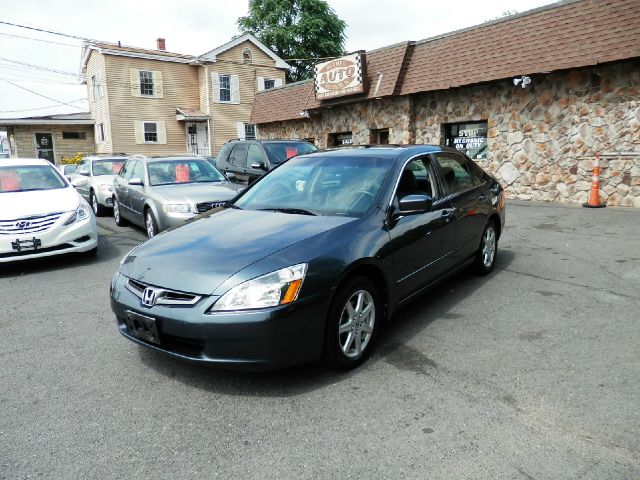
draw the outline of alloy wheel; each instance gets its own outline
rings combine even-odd
[[[340,348],[342,352],[346,357],[354,359],[362,355],[371,340],[375,323],[375,303],[371,294],[365,290],[358,290],[349,298],[343,308],[338,325],[338,339]]]
[[[496,250],[496,235],[494,227],[490,224],[486,229],[483,236],[482,245],[482,260],[483,264],[486,268],[490,268],[494,262]]]
[[[145,216],[145,222],[148,238],[152,238],[155,234],[155,228],[153,216],[151,210],[147,210],[147,212]]]
[[[120,223],[120,217],[119,206],[118,201],[117,201],[114,196],[113,203],[113,207],[114,219],[117,225],[118,224]]]
[[[94,212],[94,214],[98,215],[99,209],[99,205],[97,199],[97,197],[92,192],[91,197],[91,205]]]

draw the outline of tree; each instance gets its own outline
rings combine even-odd
[[[249,0],[249,15],[238,18],[238,25],[242,33],[251,33],[281,58],[293,67],[287,75],[287,81],[293,82],[312,77],[314,64],[319,62],[319,58],[340,56],[344,54],[345,31],[346,23],[338,17],[324,0]]]

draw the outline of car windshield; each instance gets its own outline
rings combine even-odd
[[[297,214],[353,216],[357,217],[365,213],[371,206],[378,195],[385,180],[389,175],[393,163],[386,159],[372,157],[314,156],[312,157],[298,157],[293,159],[274,170],[259,181],[234,203],[233,207],[252,210],[271,210]]]
[[[195,183],[221,182],[226,180],[223,174],[207,161],[198,159],[177,159],[175,160],[167,160],[148,162],[148,169],[150,184],[153,186],[174,184]]]
[[[276,165],[281,163],[295,156],[313,152],[318,149],[314,145],[302,142],[270,142],[263,144],[270,162]]]
[[[75,172],[77,168],[77,165],[73,164],[68,164],[70,165],[64,165],[63,168],[63,173],[66,174],[70,174]]]
[[[93,176],[110,175],[117,175],[122,167],[126,160],[121,158],[116,159],[105,159],[97,160],[93,162]]]
[[[35,190],[48,190],[64,188],[68,185],[64,181],[52,166],[30,165],[32,166],[14,166],[0,167],[0,193],[32,191]]]

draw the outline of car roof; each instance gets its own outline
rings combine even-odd
[[[47,160],[42,159],[28,158],[8,158],[0,161],[0,167],[7,166],[49,166],[54,167],[54,164],[53,164]]]
[[[332,156],[368,157],[387,158],[391,160],[399,158],[403,159],[415,155],[432,153],[452,149],[438,145],[423,144],[425,145],[365,145],[338,147],[321,150],[301,155],[307,157]]]

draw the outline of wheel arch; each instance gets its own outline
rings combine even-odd
[[[497,239],[499,239],[501,235],[501,229],[502,229],[500,217],[498,213],[494,213],[489,217],[489,221],[493,221],[496,228]]]

